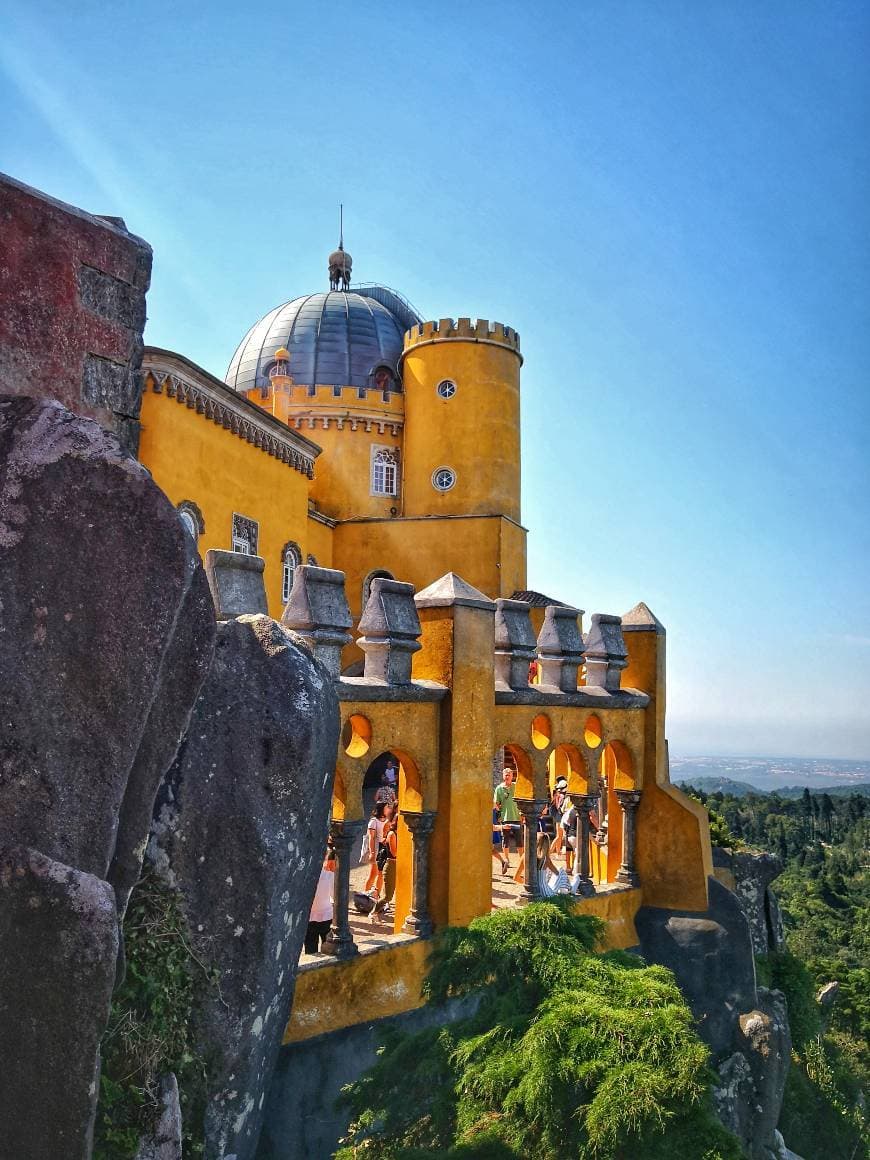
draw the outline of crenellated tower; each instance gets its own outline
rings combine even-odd
[[[409,517],[424,515],[500,515],[520,524],[520,345],[517,331],[500,323],[462,318],[423,322],[405,332],[401,367],[405,398],[405,471],[402,513]]]

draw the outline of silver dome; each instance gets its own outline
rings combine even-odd
[[[410,312],[401,297],[378,286],[379,297],[387,297],[395,311],[373,297],[353,291],[322,292],[298,298],[279,306],[255,323],[237,348],[224,379],[230,387],[241,392],[266,384],[276,349],[285,346],[290,353],[289,372],[297,384],[311,386],[318,384],[364,387],[373,385],[371,375],[378,366],[387,365],[396,375],[403,346],[403,333],[413,322],[406,317]]]

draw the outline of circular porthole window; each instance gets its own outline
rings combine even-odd
[[[456,384],[453,380],[445,379],[438,383],[436,388],[436,392],[441,399],[450,399],[455,395],[457,388]]]
[[[432,484],[435,489],[444,492],[450,490],[454,485],[456,481],[456,474],[450,467],[440,467],[432,474]]]

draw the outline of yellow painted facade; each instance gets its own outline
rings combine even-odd
[[[606,922],[605,946],[624,948],[638,944],[634,918],[641,905],[705,911],[712,861],[706,813],[670,784],[665,733],[665,631],[642,604],[621,619],[628,659],[618,688],[589,684],[582,665],[570,689],[532,683],[516,690],[497,685],[495,600],[523,594],[535,635],[544,623],[547,599],[526,591],[526,533],[520,513],[520,344],[511,327],[466,319],[423,322],[394,292],[376,286],[367,293],[315,295],[286,304],[251,328],[222,382],[173,352],[145,348],[140,457],[197,536],[199,549],[252,549],[263,558],[269,612],[279,619],[299,564],[312,563],[344,572],[345,595],[356,626],[375,575],[412,583],[419,596],[420,650],[413,657],[412,685],[389,686],[363,675],[363,652],[354,642],[345,649],[337,689],[343,717],[332,802],[334,823],[359,836],[369,810],[372,764],[389,753],[399,761],[399,809],[433,819],[423,903],[436,928],[465,923],[493,907],[491,834],[494,764],[505,759],[517,770],[517,797],[542,803],[562,775],[571,793],[596,797],[600,827],[587,846],[595,895],[575,901],[577,911],[598,915]],[[299,975],[287,1043],[418,1007],[429,940],[409,936],[415,916],[414,836],[401,815],[391,945],[344,960],[309,965]],[[640,798],[627,811],[625,792]]]

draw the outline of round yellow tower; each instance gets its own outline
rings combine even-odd
[[[520,348],[518,332],[502,324],[464,318],[426,322],[412,327],[404,336],[402,376],[405,395],[404,480],[402,511],[403,516],[502,515],[520,523]]]

